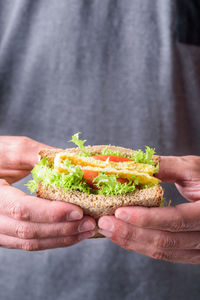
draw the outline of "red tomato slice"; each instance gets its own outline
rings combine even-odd
[[[94,182],[93,183],[93,179],[97,177],[99,173],[96,171],[83,170],[83,177],[88,185],[94,189],[98,189]],[[98,160],[105,161],[109,158],[110,161],[114,162],[118,162],[131,161],[131,159],[123,157],[118,156],[104,155],[96,155],[92,157]],[[124,178],[117,178],[117,181],[123,184],[129,182],[129,180]]]
[[[95,158],[97,160],[105,161],[109,158],[110,161],[114,162],[118,162],[133,161],[129,158],[111,155],[96,155],[91,157]]]
[[[92,187],[93,189],[97,189],[96,185],[95,184],[94,182],[93,184],[93,179],[98,176],[99,173],[96,171],[83,170],[83,177],[88,185]]]
[[[94,189],[98,189],[96,185],[93,181],[93,179],[97,177],[98,176],[98,172],[94,171],[84,170],[83,173],[84,173],[83,177],[88,185],[92,188]],[[129,183],[129,180],[124,178],[117,178],[117,181],[121,183],[121,184],[128,183]]]
[[[123,184],[127,183],[128,185],[129,181],[129,180],[125,178],[117,178],[117,181],[121,183],[122,184]]]

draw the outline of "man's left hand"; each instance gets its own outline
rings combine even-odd
[[[154,208],[136,207],[124,207],[118,208],[115,212],[115,216],[104,216],[100,218],[98,224],[100,233],[101,233],[120,246],[126,249],[138,252],[156,259],[166,260],[176,262],[195,264],[200,264],[200,156],[167,157],[162,156],[160,163],[160,170],[157,177],[166,182],[171,182],[175,183],[176,187],[183,197],[192,202],[178,205],[174,207],[158,207]]]
[[[125,249],[134,251],[151,257],[157,259],[183,263],[198,264],[200,263],[200,201],[193,203],[182,204],[175,207],[155,208],[132,207],[120,208],[116,210],[115,216],[104,216],[99,219],[99,232],[108,237],[112,241]]]

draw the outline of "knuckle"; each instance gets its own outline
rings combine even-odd
[[[63,227],[64,227],[64,226],[60,228],[57,227],[59,226],[55,226],[53,230],[52,231],[52,236],[59,237],[60,236],[64,236],[65,235]]]
[[[63,245],[61,244],[65,245],[67,242],[68,244],[69,238],[67,237],[62,237],[58,239],[59,243],[59,244]]]
[[[59,246],[66,246],[71,245],[78,241],[78,236],[70,236],[68,237],[63,237],[59,238],[58,245]]]
[[[25,239],[33,238],[33,234],[31,229],[30,231],[30,227],[28,225],[19,223],[17,227],[16,225],[16,235],[18,238]]]
[[[193,249],[199,250],[200,248],[200,241],[198,240],[196,240],[193,245]]]
[[[15,204],[15,206],[11,207],[9,211],[11,217],[15,218],[13,219],[17,219],[20,220],[21,219],[22,211],[21,206],[19,204]]]
[[[79,232],[78,227],[79,223],[75,223],[71,224],[66,224],[64,227],[63,225],[60,231],[59,230],[59,235],[61,235],[65,236],[71,234],[77,233]]]
[[[62,237],[63,235],[63,237],[67,235],[69,230],[68,227],[69,229],[69,227],[63,224],[62,226],[54,226],[53,233],[53,235],[57,237]]]
[[[11,151],[12,149],[12,152],[15,152],[11,155],[13,156],[14,155],[18,162],[19,155],[16,154],[18,154],[23,150],[24,150],[25,147],[27,147],[30,141],[30,138],[29,138],[25,136],[21,136],[20,138],[16,138],[14,145],[13,144]],[[15,151],[13,151],[13,147],[14,147]],[[12,160],[12,157],[11,158]]]
[[[135,234],[134,235],[134,230],[132,231],[130,230],[126,227],[121,234],[122,234],[123,239],[127,240],[128,241],[132,239]]]
[[[39,250],[39,246],[37,242],[35,241],[24,241],[22,244],[21,248],[23,249],[21,250],[30,251],[35,251]]]
[[[176,219],[170,224],[170,228],[169,228],[171,232],[175,232],[184,231],[188,230],[190,227],[190,225],[185,221],[183,217],[179,214],[180,215],[177,215]]]
[[[123,242],[122,246],[123,248],[128,250],[131,249],[130,244],[130,240],[126,239],[124,239]]]
[[[166,235],[160,234],[162,235],[160,235],[156,238],[155,239],[154,244],[156,248],[170,248],[168,249],[172,248],[175,248],[177,245],[177,241],[174,239]]]
[[[52,206],[50,211],[49,212],[49,221],[53,223],[60,222],[58,221],[63,221],[65,220],[66,222],[66,212],[62,209],[55,207],[56,203],[52,203]]]
[[[16,204],[12,207],[11,207],[9,212],[11,217],[15,218],[13,219],[22,220],[28,220],[30,219],[30,215],[28,211],[26,211],[20,204]]]
[[[153,251],[151,257],[157,260],[165,260],[169,261],[172,260],[172,252],[169,251],[165,252],[167,251],[163,251],[161,250],[157,249]]]
[[[60,213],[54,212],[56,213],[51,213],[49,216],[49,221],[53,223],[55,223],[63,220],[63,215],[60,214]]]

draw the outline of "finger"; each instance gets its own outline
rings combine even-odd
[[[131,250],[158,260],[164,260],[182,263],[186,263],[195,264],[200,263],[200,250],[186,250],[161,248],[159,244],[155,245],[153,242],[150,246],[146,243],[135,240],[136,236],[135,232],[130,231],[126,228],[120,229],[121,235],[117,233],[117,229],[115,232],[115,226],[113,217],[103,217],[99,219],[98,225],[101,227],[103,218],[106,218],[111,224],[110,225],[111,231],[104,229],[97,230],[102,234],[121,247],[127,250]],[[118,223],[118,226],[123,225]],[[129,227],[133,225],[128,225]],[[118,230],[119,232],[119,227]]]
[[[28,138],[30,145],[29,152],[25,152],[21,160],[21,167],[22,165],[23,169],[28,170],[32,169],[37,162],[38,164],[39,158],[40,160],[39,154],[38,154],[40,150],[45,148],[46,149],[56,149],[51,146],[44,144]]]
[[[151,247],[162,249],[176,249],[185,250],[187,249],[192,250],[196,250],[200,249],[200,232],[189,232],[174,233],[156,230],[140,228],[117,219],[114,217],[106,217],[99,218],[99,222],[98,222],[100,230],[105,230],[104,234],[108,237],[114,239],[120,237],[128,242],[135,242],[143,244],[148,248]]]
[[[116,218],[120,219],[128,223],[135,225],[139,227],[156,229],[161,230],[174,232],[189,231],[200,231],[200,217],[199,219],[200,211],[200,201],[193,203],[186,203],[178,205],[174,207],[156,207],[152,208],[140,207],[123,207],[116,210],[115,214]]]
[[[11,184],[25,177],[30,174],[30,171],[18,170],[0,170],[0,178],[4,178],[7,182]]]
[[[40,223],[33,223],[21,221],[20,222],[16,220],[10,218],[6,216],[0,215],[0,233],[3,234],[24,239],[44,238],[57,237],[64,237],[76,234],[83,232],[94,230],[96,226],[96,224],[93,218],[86,216],[80,221],[66,222],[50,224]]]
[[[52,147],[42,143],[36,141],[30,138],[21,136],[22,137],[14,136],[16,137],[5,136],[0,138],[1,158],[0,165],[2,169],[11,169],[31,170],[33,167],[38,161],[38,152],[39,152],[41,148],[52,148]]]
[[[74,245],[83,240],[91,237],[95,235],[94,231],[88,231],[90,232],[86,232],[76,235],[75,235],[64,237],[60,237],[41,239],[22,239],[5,235],[1,234],[0,235],[0,247],[15,249],[20,249],[28,251],[35,251],[49,249],[64,247],[66,247]]]
[[[83,218],[83,212],[81,208],[75,205],[68,203],[60,201],[52,201],[27,195],[21,191],[16,188],[12,187],[5,183],[0,190],[0,213],[2,214],[18,220],[34,222],[45,223],[54,223],[62,221],[66,221],[79,220]]]
[[[156,248],[154,247],[148,247],[144,244],[137,242],[131,242],[128,240],[124,239],[119,236],[114,236],[116,237],[110,237],[110,240],[114,242],[114,243],[127,250],[135,251],[136,252],[155,259],[158,260],[162,260],[174,262],[193,264],[199,264],[200,262],[200,250],[180,250],[172,249],[174,250]],[[103,231],[98,231],[103,234],[104,234]]]
[[[184,156],[180,157],[176,156],[161,156],[160,158],[159,167],[159,171],[156,175],[159,179],[165,182],[175,182],[191,180],[191,171],[190,173],[191,165],[191,160],[188,159],[188,157],[192,157],[196,162],[197,158],[199,163],[199,158],[194,156]],[[189,170],[186,173],[185,170]]]

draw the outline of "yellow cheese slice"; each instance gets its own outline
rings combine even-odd
[[[148,173],[149,175],[153,175],[154,174],[156,169],[154,166],[146,164],[137,163],[133,161],[119,162],[113,162],[109,161],[109,159],[105,161],[97,160],[95,158],[82,156],[72,153],[68,152],[61,152],[56,155],[56,156],[54,160],[54,164],[55,168],[59,169],[60,168],[66,169],[66,167],[63,163],[66,159],[70,160],[74,165],[84,166],[88,166],[100,168],[106,168],[110,167],[119,170],[125,169],[130,170],[136,170],[137,172]]]
[[[71,161],[74,165],[78,165],[83,171],[86,170],[91,171],[102,172],[106,174],[113,174],[117,175],[121,178],[125,178],[135,180],[133,179],[137,178],[140,184],[147,184],[152,183],[159,184],[160,180],[152,176],[155,170],[155,167],[150,165],[145,164],[141,164],[134,162],[123,162],[117,163],[108,161],[103,161],[97,160],[91,157],[80,156],[72,153],[62,152],[57,154],[54,160],[54,168],[59,172],[68,172],[64,162],[67,159]]]
[[[125,169],[117,170],[113,168],[100,168],[88,166],[83,166],[85,167],[81,167],[81,170],[94,171],[98,172],[102,172],[109,175],[114,174],[119,176],[119,178],[131,179],[133,180],[137,178],[140,185],[141,184],[146,184],[153,183],[157,184],[161,181],[155,177],[148,175],[150,174],[138,172],[135,170],[127,170]]]

